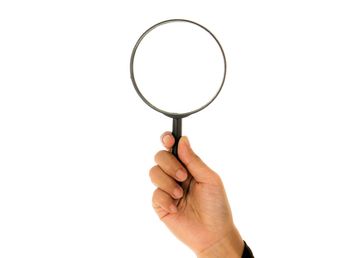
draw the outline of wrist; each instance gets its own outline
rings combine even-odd
[[[234,231],[228,234],[223,238],[209,247],[197,254],[197,258],[241,258],[243,253],[244,247],[244,243],[237,230],[234,230]]]

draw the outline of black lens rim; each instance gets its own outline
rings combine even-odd
[[[223,87],[226,78],[227,64],[226,57],[223,48],[220,43],[218,39],[216,38],[212,32],[202,25],[196,22],[190,20],[184,19],[168,19],[170,20],[165,20],[156,24],[152,26],[143,33],[137,41],[133,49],[130,60],[130,74],[133,85],[136,91],[139,96],[148,106],[157,111],[165,115],[174,119],[178,119],[186,117],[190,115],[198,112],[204,109],[214,101],[221,91]],[[208,32],[214,39],[218,45],[221,51],[223,57],[224,65],[224,72],[220,87],[214,96],[205,104],[199,108],[189,112],[182,113],[178,113],[168,112],[159,108],[155,106],[144,97],[139,88],[136,82],[134,71],[134,61],[137,50],[139,46],[142,41],[147,35],[149,33],[153,30],[158,27],[173,22],[185,22],[193,24],[198,26]]]

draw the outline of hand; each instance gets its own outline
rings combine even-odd
[[[164,145],[167,150],[159,151],[155,156],[156,165],[150,169],[150,178],[157,188],[154,192],[152,203],[155,210],[159,217],[171,231],[174,235],[192,249],[199,258],[219,258],[240,258],[243,252],[244,244],[240,235],[233,222],[231,211],[226,195],[223,184],[218,174],[212,170],[195,154],[191,148],[187,137],[182,137],[179,142],[178,149],[178,155],[181,162],[173,155],[169,151],[175,142],[174,138],[170,132],[166,132],[161,137]]]

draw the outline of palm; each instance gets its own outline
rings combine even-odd
[[[197,252],[198,252],[216,242],[233,229],[231,212],[228,206],[227,200],[221,181],[209,183],[200,183],[195,181],[193,177],[189,177],[183,185],[186,194],[178,203],[178,213],[168,213],[163,210],[159,215],[167,226],[178,238]]]

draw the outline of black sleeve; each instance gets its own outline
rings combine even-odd
[[[254,258],[253,254],[251,250],[248,245],[247,245],[245,241],[244,242],[244,250],[242,256],[242,258]]]

